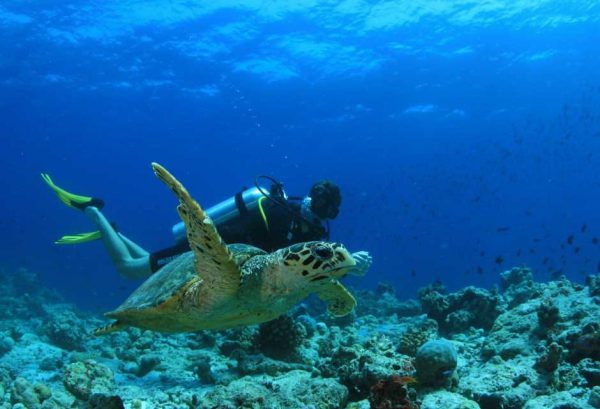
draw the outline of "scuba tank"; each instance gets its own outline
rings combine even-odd
[[[231,222],[241,218],[245,213],[252,212],[259,206],[259,199],[266,197],[267,190],[257,185],[252,188],[246,189],[238,193],[234,196],[219,203],[205,210],[207,214],[213,221],[216,227]],[[180,222],[172,226],[172,232],[177,244],[187,240],[184,222]]]

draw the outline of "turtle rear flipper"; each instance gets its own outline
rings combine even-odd
[[[241,272],[230,251],[219,235],[212,221],[197,202],[193,199],[182,184],[162,166],[156,163],[152,163],[152,167],[156,175],[173,191],[180,201],[177,210],[186,227],[187,237],[190,247],[195,255],[195,272],[212,288],[216,296],[229,296],[238,290],[241,280]]]
[[[119,331],[127,327],[127,325],[122,322],[118,320],[116,321],[103,327],[98,328],[91,333],[96,336],[104,335],[115,332]]]
[[[326,283],[315,292],[327,305],[328,311],[333,315],[337,317],[341,317],[349,314],[353,310],[357,303],[355,299],[349,291],[338,281],[333,281]]]

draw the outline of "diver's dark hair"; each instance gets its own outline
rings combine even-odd
[[[342,199],[340,189],[338,185],[328,180],[322,180],[317,182],[311,187],[309,195],[311,198],[311,209],[316,215],[322,219],[334,219],[338,214]]]

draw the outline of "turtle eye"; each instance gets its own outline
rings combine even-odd
[[[327,246],[323,245],[318,245],[314,248],[314,252],[317,257],[324,259],[328,259],[332,257],[333,256],[333,252],[331,248]]]

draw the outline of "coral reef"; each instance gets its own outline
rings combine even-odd
[[[99,338],[86,335],[104,321],[83,313],[42,287],[34,275],[24,270],[0,284],[0,306],[6,309],[0,325],[0,409],[144,409],[311,408],[370,409],[374,408],[475,409],[600,408],[600,278],[592,275],[584,286],[562,279],[545,283],[533,282],[531,271],[520,266],[500,274],[500,292],[470,287],[450,294],[438,283],[421,290],[419,300],[399,301],[390,285],[381,285],[374,291],[355,291],[359,307],[352,319],[340,320],[329,317],[322,305],[310,299],[289,314],[264,325],[221,331],[203,331],[191,334],[162,334],[133,328]],[[448,340],[440,340],[440,332]]]

